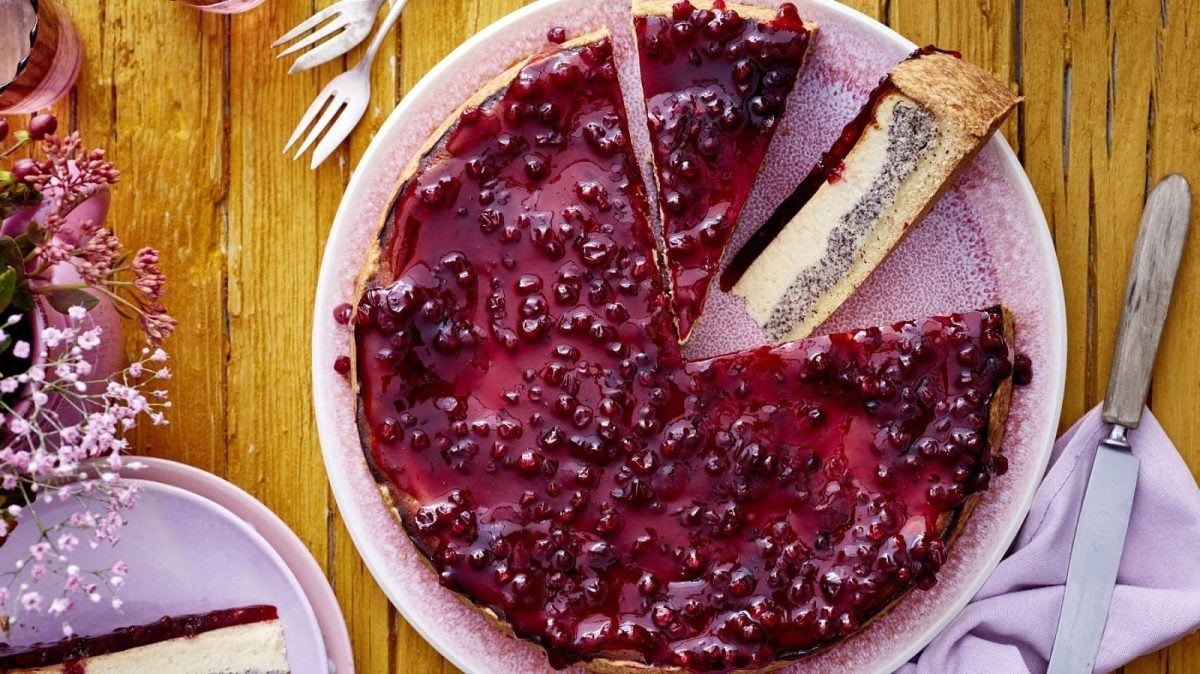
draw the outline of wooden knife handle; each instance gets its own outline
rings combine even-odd
[[[1149,389],[1153,367],[1190,225],[1191,190],[1187,180],[1180,175],[1174,174],[1163,179],[1148,195],[1132,260],[1103,411],[1103,420],[1133,429],[1138,426]]]

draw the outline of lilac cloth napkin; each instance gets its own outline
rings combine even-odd
[[[1073,535],[1097,443],[1108,432],[1097,408],[1089,413],[1056,442],[1047,474],[1036,495],[1030,512],[1009,553],[964,611],[912,662],[898,671],[902,674],[942,674],[952,672],[1045,672],[1058,620]],[[1141,465],[1124,555],[1095,670],[1106,672],[1167,645],[1200,627],[1200,490],[1188,468],[1152,414],[1146,410],[1140,426],[1129,438]]]

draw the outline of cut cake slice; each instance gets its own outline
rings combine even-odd
[[[718,2],[710,9],[701,9],[687,1],[641,0],[634,3],[634,23],[663,223],[667,266],[672,284],[672,301],[681,340],[686,342],[702,309],[712,280],[718,273],[721,260],[804,62],[817,25],[803,20],[790,2],[777,10]]]
[[[1020,100],[1002,82],[953,53],[925,48],[895,67],[872,95],[860,116],[849,124],[831,151],[736,256],[722,278],[722,286],[745,298],[748,312],[763,328],[769,341],[778,342],[806,337],[842,304],[928,211],[968,161],[978,151]]]

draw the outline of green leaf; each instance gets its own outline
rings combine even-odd
[[[27,312],[32,311],[35,307],[34,297],[27,283],[22,282],[17,284],[12,302],[12,306],[23,312]]]
[[[98,304],[99,300],[91,294],[81,289],[62,289],[51,292],[48,298],[51,305],[56,311],[63,314],[67,314],[70,308],[77,306],[81,306],[86,310],[90,310]]]
[[[0,262],[4,263],[15,271],[19,280],[23,280],[25,276],[25,268],[24,257],[17,242],[11,237],[4,236],[0,238]]]
[[[17,278],[16,273],[13,268],[9,267],[0,273],[0,313],[3,313],[11,304],[16,290],[17,282]]]
[[[25,233],[16,237],[15,241],[22,256],[26,257],[40,244],[45,240],[45,233],[36,221],[31,221]]]

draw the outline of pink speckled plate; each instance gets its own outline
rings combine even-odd
[[[140,487],[137,506],[127,513],[128,522],[117,545],[92,549],[80,545],[70,560],[84,569],[106,569],[121,559],[130,566],[130,574],[120,596],[124,604],[119,614],[106,603],[78,601],[69,618],[77,635],[103,634],[124,626],[152,623],[166,615],[182,615],[248,605],[267,604],[276,606],[283,626],[291,671],[300,674],[327,674],[334,671],[330,653],[342,650],[349,654],[349,641],[338,612],[343,650],[334,624],[319,621],[313,606],[321,600],[310,583],[302,583],[292,564],[268,537],[279,539],[278,529],[295,538],[278,519],[262,518],[256,509],[267,509],[240,490],[214,476],[196,478],[197,469],[176,470],[171,462],[147,459],[148,468],[129,481]],[[13,647],[61,639],[60,617],[44,613],[31,615],[3,639]],[[35,541],[36,527],[20,525],[0,552],[0,564],[9,569],[15,556]],[[48,521],[60,521],[76,510],[73,501],[39,504],[39,516]],[[353,672],[353,663],[346,655],[343,672]],[[258,508],[246,508],[244,501],[253,502]],[[337,648],[326,651],[326,639]]]
[[[1059,418],[1065,377],[1065,312],[1060,275],[1047,227],[1035,195],[1014,155],[1001,137],[991,142],[937,207],[847,304],[828,321],[827,329],[850,328],[1005,303],[1016,313],[1019,348],[1031,357],[1035,373],[1033,385],[1019,389],[1013,401],[1004,451],[1010,459],[1010,471],[994,482],[953,548],[936,587],[914,592],[892,611],[834,650],[792,665],[786,672],[823,671],[887,672],[907,660],[957,615],[1004,554],[1026,513],[1047,461]],[[574,34],[608,25],[614,32],[635,142],[648,157],[645,127],[636,122],[645,111],[637,83],[628,3],[581,0],[541,0],[490,26],[451,54],[412,90],[381,129],[351,180],[327,245],[316,301],[314,340],[314,395],[321,442],[333,490],[351,534],[372,573],[407,620],[454,664],[468,672],[550,672],[543,652],[504,635],[442,588],[383,504],[365,462],[354,422],[354,398],[347,382],[332,371],[335,357],[349,353],[350,334],[331,320],[335,306],[351,301],[360,264],[392,195],[398,175],[432,130],[478,87],[518,59],[545,46],[545,31],[561,24]],[[830,0],[799,1],[802,13],[821,24],[819,37],[741,222],[759,222],[808,170],[858,110],[879,78],[915,46],[885,27]],[[714,293],[689,347],[690,356],[703,356],[761,343],[762,336],[735,298]],[[751,230],[742,229],[734,245],[740,245]]]

